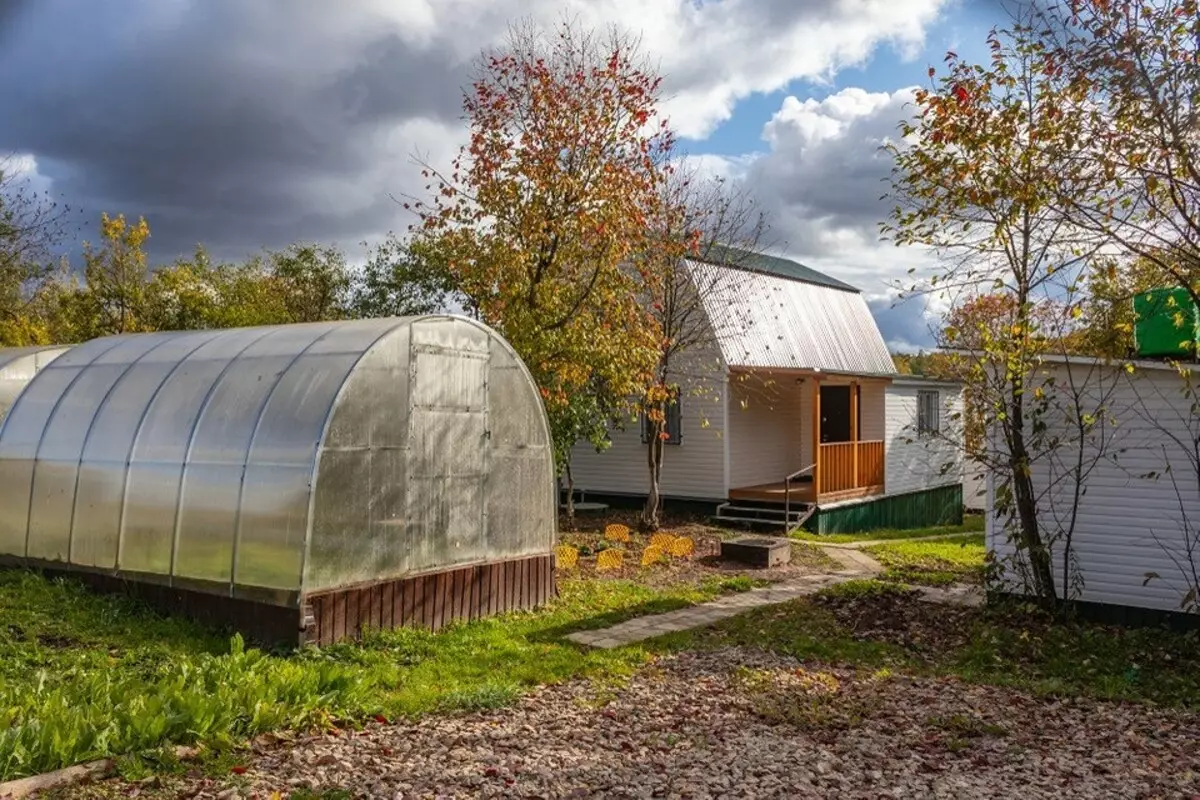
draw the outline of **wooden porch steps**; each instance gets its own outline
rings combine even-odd
[[[794,503],[790,511],[786,513],[783,505],[772,503],[725,502],[719,505],[715,514],[711,519],[715,524],[733,527],[766,528],[780,529],[791,531],[803,525],[816,512],[816,504]]]

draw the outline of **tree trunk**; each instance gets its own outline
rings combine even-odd
[[[569,457],[565,464],[565,474],[567,486],[566,507],[566,517],[569,530],[574,530],[575,526],[575,514],[574,499],[573,495],[574,487],[573,477]]]
[[[655,415],[664,418],[653,421],[651,428],[651,435],[647,453],[650,478],[650,487],[640,521],[641,528],[645,531],[652,532],[656,531],[660,528],[661,522],[660,517],[661,499],[659,486],[664,449],[663,434],[665,426],[665,414],[659,414]]]
[[[1036,496],[1031,473],[1029,456],[1024,436],[1024,378],[1014,378],[1010,398],[1010,410],[1013,422],[1010,467],[1013,479],[1013,489],[1020,531],[1021,544],[1028,555],[1036,595],[1048,606],[1053,606],[1057,598],[1054,581],[1052,558],[1042,539],[1037,516]]]

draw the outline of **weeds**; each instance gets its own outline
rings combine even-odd
[[[207,744],[213,752],[225,751],[262,732],[287,729],[321,729],[341,720],[413,716],[433,711],[493,709],[510,703],[529,687],[586,675],[625,676],[645,660],[647,652],[634,646],[616,651],[582,650],[561,637],[570,630],[608,626],[629,617],[672,610],[755,585],[748,578],[713,578],[700,585],[654,589],[624,580],[561,582],[561,597],[544,609],[452,627],[436,634],[412,629],[369,632],[361,643],[303,650],[291,655],[270,654],[244,646],[240,638],[225,636],[182,620],[165,618],[126,598],[95,595],[70,582],[50,581],[28,572],[0,570],[0,781],[107,756],[138,753],[121,766],[132,776],[156,767],[155,749],[167,744]]]

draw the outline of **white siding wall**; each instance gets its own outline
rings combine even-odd
[[[985,510],[987,500],[986,477],[986,469],[976,462],[968,460],[965,470],[963,485],[963,497],[964,505],[968,510],[977,512]]]
[[[810,406],[802,402],[802,393],[811,391],[811,380],[798,384],[794,376],[773,379],[753,374],[731,379],[729,415],[730,486],[735,488],[780,482],[786,476],[812,462],[803,460],[802,441],[807,438],[804,434],[811,425],[811,409],[806,426],[803,411]]]
[[[886,493],[890,495],[922,490],[962,482],[964,457],[961,444],[961,417],[963,406],[961,389],[950,385],[920,384],[898,380],[886,388],[886,427],[885,431],[886,451]],[[941,435],[917,436],[917,417],[918,395],[919,390],[934,390],[940,392],[941,410]]]
[[[1184,379],[1171,370],[1139,369],[1130,376],[1118,366],[1078,365],[1044,367],[1055,374],[1059,385],[1085,387],[1079,407],[1086,411],[1104,406],[1113,424],[1103,424],[1089,435],[1083,448],[1086,473],[1072,540],[1076,577],[1083,582],[1068,594],[1083,601],[1165,610],[1179,610],[1181,599],[1195,581],[1187,577],[1194,559],[1188,555],[1188,541],[1192,541],[1195,560],[1200,560],[1200,492],[1195,466],[1179,444],[1200,437],[1200,417],[1195,416],[1194,400],[1183,396]],[[1065,413],[1053,418],[1051,431],[1059,431],[1068,445],[1034,462],[1033,476],[1039,499],[1039,525],[1049,534],[1068,530],[1076,485],[1073,468],[1080,452]],[[988,475],[988,543],[1001,559],[1009,559],[1014,551],[993,515],[994,494],[1003,479],[997,475]],[[1062,597],[1062,558],[1065,547],[1054,547],[1056,589]],[[1065,408],[1075,401],[1061,392],[1058,402]],[[1150,571],[1162,576],[1143,586]]]
[[[682,444],[665,446],[660,491],[667,497],[722,500],[726,497],[724,407],[726,387],[724,370],[715,351],[680,354],[680,368],[671,376],[684,387],[681,408]],[[612,446],[598,454],[590,444],[582,443],[573,448],[572,473],[576,489],[586,492],[645,495],[648,490],[647,446],[641,440],[639,419],[633,418],[627,421],[624,430],[611,432]]]
[[[861,440],[869,441],[874,440],[886,440],[887,435],[886,406],[886,398],[887,384],[875,382],[863,383],[860,393],[861,412],[860,410],[861,424],[859,436]]]

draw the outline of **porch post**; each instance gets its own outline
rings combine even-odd
[[[858,393],[859,387],[857,380],[850,383],[850,419],[852,450],[852,473],[854,477],[854,487],[859,488],[859,449],[858,445],[859,437],[858,421],[859,401]]]
[[[821,404],[820,381],[818,376],[813,377],[813,428],[812,432],[813,440],[813,455],[814,459],[813,476],[814,500],[819,501],[821,490],[820,480],[821,476],[821,445],[820,434]]]

